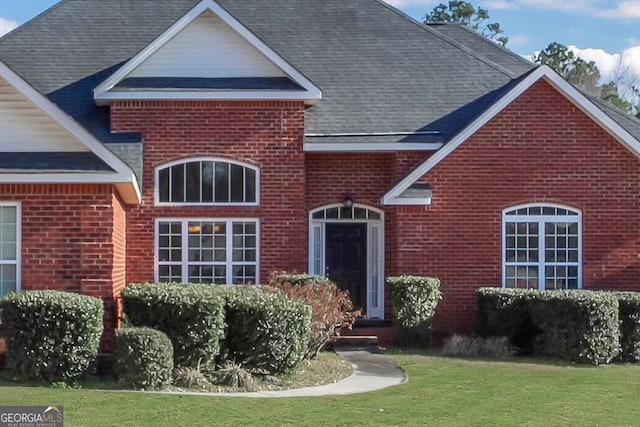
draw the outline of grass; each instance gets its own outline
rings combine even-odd
[[[0,387],[0,402],[4,405],[37,405],[64,404],[66,426],[97,426],[108,425],[131,426],[181,425],[205,426],[212,425],[236,426],[253,425],[278,426],[282,425],[383,426],[427,425],[432,426],[507,426],[516,425],[539,426],[631,426],[640,423],[640,365],[577,366],[516,359],[501,362],[447,358],[428,353],[391,350],[387,354],[408,373],[410,380],[407,384],[375,392],[349,396],[264,399],[149,394],[106,391],[16,387]]]

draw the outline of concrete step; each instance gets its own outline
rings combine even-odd
[[[334,346],[355,347],[378,347],[378,337],[374,335],[349,335],[347,336],[343,335],[336,338],[334,342]]]

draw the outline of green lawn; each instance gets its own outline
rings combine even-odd
[[[579,366],[532,363],[516,359],[509,362],[475,361],[437,357],[419,353],[394,352],[390,356],[408,373],[410,380],[408,384],[376,392],[339,397],[258,399],[167,395],[86,390],[14,387],[0,387],[0,405],[46,405],[62,403],[65,407],[65,426],[96,426],[107,425],[146,426],[275,425],[344,426],[411,425],[430,426],[451,425],[503,426],[518,425],[547,426],[636,426],[640,425],[640,365]]]

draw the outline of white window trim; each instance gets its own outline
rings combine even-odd
[[[0,264],[5,265],[16,265],[16,292],[21,291],[21,279],[22,239],[22,217],[21,202],[15,202],[0,202],[1,207],[16,207],[16,260],[0,260]]]
[[[385,274],[384,270],[385,250],[385,233],[384,226],[385,222],[384,211],[367,205],[359,204],[353,204],[353,208],[361,208],[378,213],[381,217],[378,219],[338,219],[334,218],[318,219],[314,219],[313,215],[318,212],[333,208],[342,208],[343,204],[338,203],[323,206],[309,211],[308,252],[308,270],[309,274],[325,275],[326,261],[325,257],[326,245],[325,236],[327,223],[367,223],[367,296],[366,300],[367,318],[375,318],[384,319],[385,289]],[[370,246],[374,227],[378,229],[378,251],[377,255],[378,279],[377,285],[378,289],[378,296],[377,307],[374,308],[371,303],[370,297],[372,290],[372,255]],[[321,271],[316,271],[314,256],[317,253],[314,246],[318,243],[320,246],[320,253],[318,259]],[[314,229],[319,229],[320,242],[314,241]]]
[[[156,167],[154,173],[154,204],[157,206],[243,206],[247,207],[259,206],[260,202],[260,169],[256,166],[244,162],[218,157],[194,157],[174,161],[162,164]],[[209,161],[241,166],[255,171],[256,180],[255,184],[256,202],[167,202],[162,202],[159,200],[160,192],[160,186],[159,175],[160,171],[175,166],[195,162]]]
[[[545,280],[544,267],[554,265],[554,263],[545,263],[545,251],[546,247],[545,243],[544,222],[551,222],[559,223],[564,222],[575,222],[578,226],[578,261],[577,265],[578,269],[578,289],[583,289],[583,276],[582,272],[583,268],[582,249],[582,211],[571,206],[549,203],[533,203],[513,206],[503,209],[501,226],[502,242],[501,250],[502,266],[501,279],[503,288],[506,288],[506,269],[507,265],[506,256],[506,222],[538,222],[542,227],[539,226],[539,241],[538,248],[540,255],[537,263],[538,267],[538,290],[545,290]],[[507,215],[507,213],[515,210],[532,207],[564,209],[578,214],[571,216],[547,215]],[[576,221],[563,221],[562,218],[573,219]]]
[[[189,222],[225,222],[227,226],[227,230],[231,230],[233,222],[251,222],[256,224],[256,273],[255,284],[260,284],[260,222],[258,218],[245,218],[241,217],[227,218],[197,217],[191,217],[187,218],[179,217],[167,217],[165,218],[156,218],[154,228],[154,281],[159,283],[159,269],[160,265],[159,258],[159,224],[162,222],[180,222],[182,228],[181,235],[183,240],[186,235],[188,238],[188,233],[185,234]],[[182,283],[188,283],[188,267],[189,263],[188,258],[184,256],[184,250],[188,251],[188,247],[182,246],[183,255],[181,263],[182,267]],[[226,249],[228,260],[233,252],[233,239],[228,237]],[[233,273],[232,268],[234,263],[225,261],[226,271],[226,275],[228,279],[233,277]],[[226,285],[233,285],[231,282]],[[231,237],[233,236],[233,232],[231,231]],[[186,276],[187,280],[184,280]]]

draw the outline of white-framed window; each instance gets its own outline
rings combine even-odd
[[[557,289],[577,289],[582,287],[581,230],[581,212],[569,207],[545,204],[536,204],[510,208],[503,211],[502,219],[503,251],[503,287],[512,288],[530,288],[542,290]]]
[[[258,279],[259,243],[259,224],[257,219],[227,219],[200,218],[196,219],[156,219],[156,282],[235,284],[256,284]]]
[[[257,206],[259,199],[259,169],[248,164],[217,158],[192,158],[169,163],[156,168],[155,173],[156,189],[155,193],[156,205],[204,205],[231,206],[238,205]]]
[[[21,217],[20,204],[16,202],[0,202],[0,296],[3,296],[12,291],[20,291],[20,265],[21,243]]]

